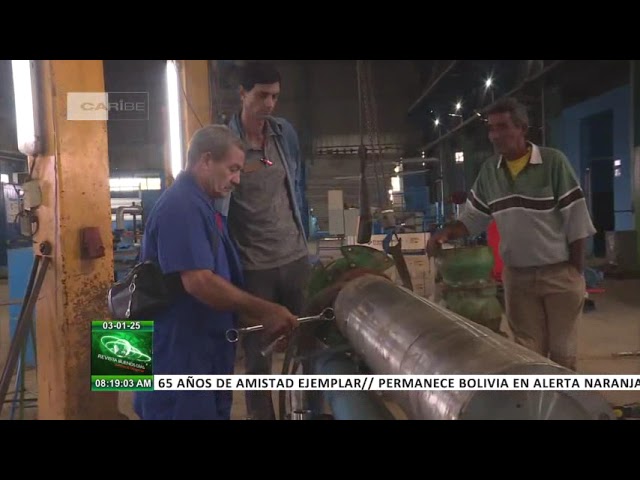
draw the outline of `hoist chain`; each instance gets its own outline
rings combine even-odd
[[[373,155],[372,155],[378,202],[381,208],[385,204],[380,185],[380,178],[378,172],[378,166],[376,160],[376,143],[374,140],[374,128],[371,109],[370,89],[371,83],[369,78],[370,74],[369,61],[358,61],[359,76],[361,84],[362,97],[361,101],[364,108],[364,113],[366,128]]]
[[[368,89],[370,93],[370,99],[372,114],[372,131],[376,142],[374,146],[376,153],[374,162],[380,165],[381,178],[383,186],[383,197],[384,201],[381,201],[380,207],[383,209],[389,205],[389,198],[385,192],[392,187],[387,181],[384,166],[381,141],[378,125],[378,112],[373,79],[373,73],[372,60],[367,63],[368,74],[366,77],[368,84]]]

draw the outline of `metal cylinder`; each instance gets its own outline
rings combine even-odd
[[[336,297],[335,306],[338,327],[355,351],[376,375],[454,375],[458,374],[479,375],[561,375],[574,373],[500,335],[470,321],[381,277],[367,275],[349,282]],[[411,419],[614,419],[613,410],[598,392],[579,391],[427,391],[390,391],[393,399]]]

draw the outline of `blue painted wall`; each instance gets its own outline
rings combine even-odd
[[[632,198],[632,186],[630,152],[631,91],[629,85],[625,85],[602,95],[566,109],[562,113],[561,117],[550,122],[551,131],[548,145],[560,148],[567,155],[580,179],[582,184],[584,180],[585,170],[588,166],[585,158],[588,154],[587,149],[594,148],[593,142],[585,142],[583,130],[586,120],[594,115],[611,111],[613,116],[613,131],[608,133],[612,135],[613,145],[613,159],[621,161],[620,175],[613,178],[614,187],[615,230],[634,230],[634,220],[631,212]]]

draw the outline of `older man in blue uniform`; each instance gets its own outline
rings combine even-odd
[[[189,145],[187,169],[179,174],[171,187],[165,191],[156,203],[147,220],[141,254],[141,261],[154,260],[164,273],[178,275],[183,287],[182,291],[167,309],[156,316],[153,343],[154,374],[193,375],[228,375],[234,373],[235,345],[225,339],[226,330],[237,326],[236,320],[239,315],[265,325],[265,331],[274,337],[288,332],[297,325],[297,318],[284,307],[244,292],[242,269],[234,245],[229,237],[225,220],[214,207],[214,201],[228,195],[238,186],[245,159],[243,143],[224,125],[209,125],[196,132]],[[158,391],[137,393],[134,409],[141,419],[221,419],[230,419],[233,392],[213,391]]]

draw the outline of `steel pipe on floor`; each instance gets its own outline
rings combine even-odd
[[[487,375],[562,375],[575,373],[489,330],[466,319],[381,277],[368,275],[353,280],[344,286],[336,298],[335,309],[337,326],[350,343],[353,349],[376,375],[449,375],[464,374]],[[611,407],[599,393],[590,391],[474,391],[470,390],[448,391],[413,390],[409,391],[390,391],[390,396],[412,419],[615,419]]]

